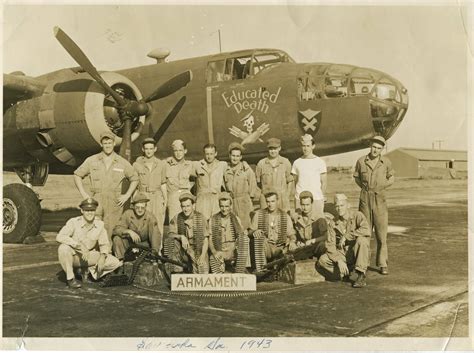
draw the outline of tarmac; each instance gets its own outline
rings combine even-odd
[[[374,267],[369,269],[366,288],[354,289],[348,282],[325,282],[296,286],[273,283],[259,284],[260,294],[239,297],[211,298],[203,296],[175,295],[163,288],[112,287],[105,289],[94,283],[77,290],[68,289],[64,282],[64,275],[57,261],[57,244],[54,240],[55,232],[78,210],[70,209],[46,212],[43,219],[42,233],[47,242],[29,245],[3,244],[3,337],[240,337],[468,337],[468,265],[467,196],[466,183],[458,183],[448,190],[434,187],[428,190],[421,184],[415,187],[395,189],[389,193],[389,276],[381,276]],[[357,194],[351,193],[350,198],[355,199]],[[375,264],[373,250],[371,265]],[[376,243],[372,238],[372,250]]]

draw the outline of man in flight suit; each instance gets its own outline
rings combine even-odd
[[[157,149],[155,140],[152,138],[145,138],[142,143],[143,156],[138,157],[133,166],[138,175],[139,181],[137,188],[138,192],[145,194],[149,200],[147,205],[149,210],[156,218],[158,222],[158,226],[161,234],[163,234],[163,229],[166,207],[167,202],[165,198],[166,193],[166,166],[165,162],[155,157]]]
[[[89,198],[82,201],[80,205],[82,216],[72,218],[68,220],[66,224],[57,234],[56,241],[60,243],[58,250],[58,255],[61,266],[66,274],[67,283],[70,288],[80,288],[81,284],[75,279],[74,268],[82,268],[82,280],[86,282],[88,273],[92,275],[94,279],[98,279],[108,273],[113,271],[121,265],[121,262],[111,254],[111,248],[108,236],[104,227],[104,222],[96,218],[96,210],[99,204],[95,199]]]
[[[74,181],[83,198],[87,199],[91,197],[84,188],[82,179],[89,175],[91,186],[90,190],[93,196],[99,203],[99,207],[96,213],[103,219],[110,242],[113,228],[118,221],[123,211],[122,207],[125,203],[132,195],[138,183],[138,177],[131,164],[126,160],[114,152],[115,140],[115,136],[112,132],[108,131],[100,134],[100,143],[103,151],[89,157],[74,171]],[[122,184],[124,179],[128,179],[130,183],[129,187],[126,193],[122,195]]]
[[[389,159],[381,155],[382,150],[386,143],[384,138],[380,136],[376,136],[371,140],[370,153],[362,157],[357,161],[353,175],[355,181],[361,189],[359,204],[359,209],[366,217],[371,230],[374,230],[377,243],[376,266],[380,267],[380,273],[383,275],[388,275],[388,251],[387,242],[388,212],[385,194],[385,189],[392,185],[394,181],[394,172]]]

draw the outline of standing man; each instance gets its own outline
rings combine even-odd
[[[147,205],[149,210],[157,219],[160,234],[163,234],[163,228],[167,201],[165,197],[166,193],[166,164],[154,156],[157,150],[155,139],[151,138],[145,138],[142,143],[142,151],[144,155],[137,158],[133,166],[138,175],[139,181],[137,188],[138,192],[145,194],[150,201]]]
[[[182,211],[171,220],[169,226],[169,231],[165,246],[166,253],[171,258],[176,261],[189,264],[194,274],[206,274],[209,272],[208,255],[208,241],[209,234],[208,232],[207,221],[202,214],[195,210],[195,197],[189,193],[185,193],[180,196],[179,200],[181,204]]]
[[[82,201],[80,205],[82,216],[72,218],[68,220],[66,224],[57,234],[56,241],[60,243],[58,250],[58,255],[61,266],[66,274],[67,283],[70,288],[80,288],[81,284],[75,279],[74,268],[82,268],[82,280],[86,282],[89,271],[94,279],[98,279],[108,273],[113,271],[121,265],[121,262],[111,254],[111,248],[108,236],[104,227],[104,222],[96,218],[96,210],[98,206],[98,202],[91,197]]]
[[[248,164],[244,160],[242,163],[242,156],[243,146],[238,143],[234,142],[229,145],[229,151],[230,163],[225,172],[224,177],[224,181],[226,190],[231,193],[233,201],[233,212],[239,217],[242,222],[243,229],[248,229],[251,223],[250,214],[253,210],[252,198],[256,198],[258,195],[258,188],[256,182],[255,174]]]
[[[120,218],[119,222],[115,227],[113,231],[113,248],[115,256],[120,260],[122,260],[127,249],[134,243],[144,247],[151,248],[156,254],[160,254],[162,235],[156,217],[151,212],[147,210],[147,203],[149,200],[146,194],[138,192],[134,195],[132,203],[133,208],[125,211]]]
[[[300,201],[301,209],[297,214],[297,218],[295,223],[296,239],[296,244],[298,248],[307,247],[310,251],[308,255],[309,257],[313,256],[319,258],[325,251],[325,242],[328,237],[328,225],[325,217],[317,215],[313,212],[313,195],[308,191],[304,191],[300,193]]]
[[[267,207],[264,194],[273,189],[278,192],[278,208],[287,213],[290,209],[290,196],[291,182],[293,181],[293,177],[291,174],[291,163],[287,158],[280,156],[281,146],[281,141],[276,138],[271,138],[267,140],[268,156],[258,162],[256,169],[256,178],[258,185],[262,190],[262,193],[260,197],[260,207],[263,209]]]
[[[346,195],[342,194],[336,194],[334,198],[335,209],[338,216],[328,225],[330,229],[326,243],[326,253],[321,256],[318,261],[316,267],[317,271],[329,280],[340,280],[349,275],[350,271],[355,270],[357,277],[352,286],[358,288],[366,286],[366,273],[370,259],[370,228],[364,215],[359,211],[351,210],[348,203]]]
[[[166,188],[167,192],[165,198],[168,203],[168,216],[169,220],[181,212],[181,208],[179,200],[180,194],[189,193],[193,184],[190,179],[193,175],[193,166],[191,161],[185,160],[185,156],[187,152],[186,145],[183,141],[178,139],[171,144],[173,155],[166,160]]]
[[[312,136],[308,134],[302,135],[301,142],[303,156],[297,159],[293,164],[291,173],[293,174],[296,184],[295,209],[299,208],[300,199],[299,195],[304,191],[310,191],[313,196],[314,200],[313,211],[322,217],[324,213],[324,194],[326,190],[327,182],[327,172],[326,163],[320,158],[313,154],[315,146],[314,140]]]
[[[218,196],[221,191],[224,181],[223,177],[224,173],[227,168],[227,163],[216,159],[217,155],[216,145],[212,144],[206,144],[203,149],[204,153],[204,159],[194,162],[194,173],[196,176],[196,210],[204,216],[206,220],[219,211]]]
[[[210,235],[209,246],[211,252],[210,261],[210,267],[213,273],[224,273],[227,266],[232,272],[245,273],[246,267],[250,267],[249,250],[248,252],[249,243],[249,239],[246,233],[246,229],[243,228],[239,218],[232,211],[232,199],[228,193],[221,193],[219,196],[219,203],[220,211],[211,217],[209,224]]]
[[[74,181],[83,198],[86,199],[92,197],[85,191],[82,180],[85,176],[90,176],[91,187],[90,190],[93,196],[99,203],[97,214],[101,217],[104,222],[107,233],[110,243],[113,228],[118,221],[123,211],[122,207],[131,196],[138,184],[138,176],[130,163],[126,160],[114,152],[115,140],[115,136],[112,132],[108,131],[100,134],[100,143],[103,151],[89,157],[74,171]],[[126,193],[122,195],[122,183],[124,179],[128,179],[130,183],[129,187]]]
[[[392,185],[394,181],[394,172],[389,159],[381,155],[382,150],[386,143],[384,138],[380,136],[376,136],[371,139],[370,153],[360,158],[356,164],[353,176],[356,183],[361,189],[359,204],[359,210],[366,216],[371,230],[375,231],[377,245],[376,264],[380,269],[381,275],[388,275],[388,255],[387,240],[388,212],[385,195],[385,189]]]

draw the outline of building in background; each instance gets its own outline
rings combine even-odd
[[[395,177],[427,178],[431,177],[436,178],[442,177],[453,178],[457,176],[462,177],[467,176],[467,151],[451,150],[419,149],[413,148],[399,148],[385,154],[390,160],[395,171]]]

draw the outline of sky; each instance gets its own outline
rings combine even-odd
[[[3,72],[22,71],[31,76],[35,76],[66,67],[78,66],[53,37],[53,27],[58,25],[80,46],[99,70],[114,70],[154,63],[146,54],[154,48],[164,47],[172,51],[169,60],[174,60],[217,53],[219,49],[217,29],[221,31],[222,51],[259,47],[279,48],[286,51],[298,62],[325,62],[342,63],[378,69],[400,80],[408,90],[410,104],[404,120],[388,144],[388,151],[401,147],[432,148],[434,141],[441,140],[442,149],[468,149],[468,75],[467,66],[472,54],[472,38],[468,29],[467,12],[459,6],[364,6],[195,6],[188,5],[152,6],[64,6],[4,5],[3,20]],[[327,158],[329,165],[349,165],[363,150]]]

